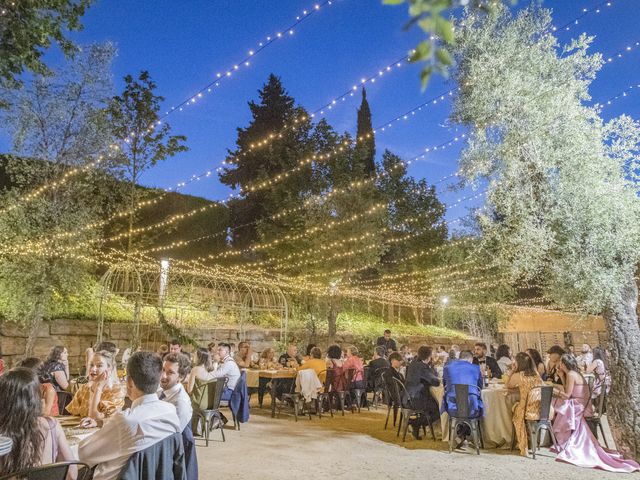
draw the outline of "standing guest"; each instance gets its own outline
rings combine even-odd
[[[90,418],[97,421],[101,421],[121,410],[124,405],[125,390],[114,373],[116,369],[115,358],[108,351],[99,351],[93,355],[87,383],[82,384],[67,407],[67,411],[73,415]],[[92,423],[85,418],[80,424],[87,424]]]
[[[182,346],[180,340],[176,339],[172,339],[169,343],[169,353],[182,353]]]
[[[189,373],[190,369],[190,359],[185,353],[175,354],[168,353],[164,358],[162,366],[162,373],[160,379],[160,388],[157,393],[160,400],[163,400],[175,406],[177,415],[180,423],[180,430],[182,431],[190,424],[193,412],[190,398],[183,386],[183,382]]]
[[[64,433],[59,423],[51,417],[42,415],[42,405],[40,395],[39,383],[35,370],[19,367],[6,372],[0,379],[0,435],[10,438],[14,444],[10,453],[0,457],[0,475],[8,474],[33,467],[59,462],[72,461],[73,457]],[[68,478],[75,479],[77,474],[76,466],[69,469]]]
[[[501,378],[502,372],[497,362],[493,357],[487,356],[487,347],[486,343],[479,342],[474,345],[474,353],[475,353],[473,361],[474,364],[481,366],[481,370],[484,369],[488,373],[494,378]]]
[[[68,389],[69,385],[69,374],[68,351],[64,346],[54,346],[51,350],[49,355],[44,365],[44,372],[50,376],[54,387],[58,391],[64,391]]]
[[[527,456],[528,436],[527,429],[525,423],[528,420],[535,420],[539,419],[540,411],[540,395],[530,395],[530,392],[536,387],[544,384],[538,373],[531,355],[521,352],[516,355],[515,361],[510,369],[510,373],[505,385],[509,389],[519,389],[519,403],[514,407],[512,419],[515,429],[520,455]]]
[[[561,461],[589,468],[596,468],[612,472],[629,473],[640,470],[640,465],[633,460],[626,460],[619,453],[603,449],[589,428],[585,418],[591,414],[591,408],[589,400],[589,387],[581,373],[576,359],[572,356],[565,354],[561,358],[558,370],[563,380],[563,386],[556,386],[555,419],[553,425],[553,429],[558,445],[556,461]]]
[[[587,368],[593,361],[593,354],[591,348],[589,344],[586,343],[582,345],[581,354],[576,357],[576,360],[580,369],[584,372]]]
[[[526,350],[526,354],[530,355],[536,368],[537,373],[538,373],[544,382],[547,378],[547,372],[546,367],[541,355],[537,349],[530,348]]]
[[[391,330],[387,329],[383,332],[383,336],[377,339],[376,346],[384,346],[387,352],[388,353],[394,352],[398,350],[395,340],[391,338]]]
[[[365,389],[366,387],[363,362],[359,355],[359,350],[354,346],[352,345],[347,348],[346,358],[343,363],[343,369],[346,373],[347,370],[355,370],[352,380],[352,388],[361,389]]]
[[[562,381],[558,372],[558,368],[560,363],[560,359],[566,352],[559,345],[555,345],[550,347],[548,351],[549,358],[547,368],[547,379],[556,384],[562,384]]]
[[[309,359],[296,369],[299,371],[309,369],[314,370],[318,377],[320,381],[323,385],[326,378],[326,361],[321,358],[322,354],[321,350],[317,347],[313,347],[310,352]]]
[[[298,348],[295,344],[291,344],[287,347],[287,351],[279,357],[279,362],[283,367],[287,367],[296,368],[302,364],[302,359],[298,353]]]
[[[227,378],[227,383],[223,391],[221,399],[227,401],[231,400],[231,395],[240,377],[240,371],[237,364],[230,355],[231,349],[229,345],[224,343],[218,344],[218,354],[220,358],[220,364],[216,370],[210,373],[212,378]]]
[[[257,365],[258,357],[252,350],[250,342],[243,341],[238,344],[238,351],[235,356],[235,360],[239,368],[252,368]]]
[[[316,347],[316,344],[313,344],[311,343],[307,345],[305,352],[306,352],[304,356],[302,358],[302,363],[306,362],[307,361],[312,358],[311,355],[311,350]]]
[[[439,410],[437,402],[430,393],[429,387],[434,386],[439,386],[440,384],[437,374],[432,364],[432,348],[428,346],[421,346],[418,350],[416,358],[407,366],[406,381],[406,386],[407,392],[415,409],[426,414],[420,415],[416,420],[411,423],[413,435],[416,439],[420,438],[419,432],[421,427],[429,424],[428,420],[434,421],[439,418]]]
[[[176,433],[180,433],[180,423],[174,405],[158,399],[157,393],[162,372],[162,359],[152,352],[136,352],[131,357],[127,365],[127,391],[132,403],[131,409],[117,413],[95,434],[85,439],[79,444],[78,453],[80,461],[96,467],[93,478],[103,480],[114,480],[118,478],[126,463],[132,455]]]
[[[193,364],[186,382],[186,390],[190,395],[193,390],[196,380],[200,380],[205,382],[211,380],[213,368],[211,356],[208,349],[201,348],[197,348],[196,352],[194,353]]]
[[[469,385],[469,415],[472,417],[480,417],[484,415],[484,407],[481,396],[481,390],[483,386],[483,377],[481,373],[479,365],[473,363],[474,357],[472,353],[468,350],[463,350],[460,354],[459,360],[452,360],[444,367],[443,376],[444,394],[441,408],[441,412],[446,412],[454,416],[457,412],[455,385],[460,384]],[[464,425],[459,425],[456,432],[458,446],[462,444],[466,436],[470,435],[470,430],[468,426]]]
[[[596,398],[601,394],[603,386],[606,386],[606,373],[605,352],[599,347],[595,347],[592,352],[593,356],[593,361],[586,367],[586,373],[595,375],[592,394],[592,398]]]
[[[40,384],[40,392],[42,403],[42,407],[43,415],[55,417],[59,415],[58,400],[57,392],[51,383],[50,377],[43,372],[43,367],[44,363],[38,357],[28,357],[20,362],[19,367],[28,368],[34,371],[38,377]]]
[[[496,352],[496,356],[497,362],[503,375],[506,373],[514,362],[511,354],[510,347],[504,344],[498,346]]]

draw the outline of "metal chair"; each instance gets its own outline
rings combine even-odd
[[[364,397],[365,404],[367,402],[366,393],[366,383],[364,388],[357,387],[355,379],[357,375],[357,369],[354,368],[346,370],[345,374],[346,378],[346,389],[351,395],[352,399],[351,408],[353,413],[355,407],[360,414],[362,402],[362,398]],[[363,375],[363,380],[367,378]],[[368,410],[369,408],[367,403]]]
[[[58,409],[59,415],[65,415],[65,411],[66,407],[71,401],[73,397],[71,393],[64,391],[57,391],[58,405]]]
[[[530,450],[534,460],[541,441],[540,430],[546,430],[549,434],[555,447],[557,447],[557,443],[554,435],[550,418],[550,413],[554,387],[552,386],[536,386],[531,389],[525,400],[525,404],[524,408],[525,416],[528,409],[528,404],[533,392],[540,389],[540,405],[539,418],[536,420],[527,420],[525,417],[525,427],[529,436]],[[513,450],[516,442],[515,433],[515,426],[510,450]]]
[[[385,421],[384,429],[387,429],[390,413],[393,408],[393,426],[396,427],[397,413],[401,405],[401,400],[396,388],[394,387],[393,380],[394,378],[389,366],[381,375],[384,388],[384,397],[386,398],[387,408],[387,413]]]
[[[584,418],[597,439],[598,436],[598,428],[599,426],[606,448],[609,448],[607,440],[602,423],[602,417],[604,412],[606,401],[606,386],[602,384],[600,395],[593,399],[593,415],[589,417]]]
[[[298,415],[300,411],[300,402],[302,398],[301,394],[298,392],[296,392],[296,381],[290,382],[289,391],[281,393],[281,399],[278,403],[278,415],[279,417],[282,407],[286,400],[288,400],[292,402],[294,413],[294,418],[297,423],[298,419]]]
[[[201,382],[197,379],[191,395],[193,411],[192,422],[192,429],[195,435],[198,431],[198,426],[201,421],[206,445],[208,447],[210,431],[213,429],[213,422],[217,417],[220,421],[220,428],[223,441],[226,441],[222,421],[222,415],[220,411],[220,404],[223,392],[227,382],[227,378],[218,380],[218,379],[207,382]]]
[[[329,408],[330,414],[333,418],[333,410],[331,402],[331,394],[333,382],[333,377],[334,373],[333,369],[328,369],[320,372],[319,377],[320,379],[324,374],[325,378],[323,391],[318,394],[318,398],[316,400],[316,411],[320,419],[322,416],[324,403],[326,402]]]
[[[477,454],[480,455],[480,446],[484,447],[481,426],[481,416],[471,416],[469,403],[470,397],[470,389],[474,389],[478,393],[472,393],[480,398],[481,393],[480,389],[476,385],[454,384],[453,386],[456,398],[456,411],[455,415],[449,414],[449,452],[453,452],[453,447],[454,437],[453,433],[458,424],[462,424],[466,425],[471,429]]]
[[[428,421],[433,440],[436,441],[435,433],[433,427],[433,422],[430,416],[425,412],[421,410],[417,410],[413,405],[410,397],[403,382],[397,378],[393,378],[397,396],[400,400],[400,423],[399,421],[397,437],[402,427],[403,433],[402,441],[405,442],[409,423],[411,417],[417,418],[422,415],[426,416]]]
[[[9,474],[0,476],[0,480],[66,480],[69,468],[74,465],[78,467],[78,475],[77,480],[88,480],[92,478],[93,472],[91,468],[85,463],[74,461],[69,462],[60,462],[32,468]]]
[[[383,402],[384,386],[384,381],[382,377],[383,372],[387,370],[387,368],[378,368],[371,374],[370,368],[366,367],[368,370],[369,375],[372,375],[370,378],[371,390],[373,394],[371,403],[374,408],[377,409],[378,404]]]

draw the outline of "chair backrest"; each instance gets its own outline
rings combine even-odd
[[[395,386],[398,403],[400,406],[408,408],[413,409],[413,407],[410,396],[409,396],[405,386],[403,382],[399,379],[397,377],[393,377],[394,385]]]
[[[474,395],[480,398],[481,394],[480,388],[476,385],[460,384],[455,384],[453,385],[456,401],[456,412],[453,416],[451,411],[448,415],[460,418],[470,418],[471,411],[470,406],[471,396]]]
[[[346,383],[345,381],[345,389],[348,390],[355,388],[355,378],[357,374],[357,369],[353,368],[351,368],[344,371]]]
[[[324,392],[327,393],[331,391],[333,383],[334,371],[332,368],[327,369],[320,373],[319,377],[321,377],[323,372],[324,372],[325,376],[324,387]]]
[[[552,403],[554,387],[547,385],[539,385],[531,388],[525,400],[524,412],[528,412],[528,404],[533,395],[539,395],[540,399],[539,420],[542,421],[548,421],[550,416],[551,404]]]
[[[600,393],[597,397],[593,399],[593,405],[594,409],[593,413],[593,417],[601,418],[604,410],[606,399],[606,389],[603,384],[603,387]]]
[[[193,406],[202,410],[214,410],[219,408],[222,395],[228,379],[224,378],[216,379],[206,382],[196,379],[191,396]]]
[[[0,480],[66,480],[68,471],[71,466],[76,465],[79,469],[84,468],[79,473],[77,479],[80,480],[91,478],[92,473],[90,468],[87,464],[80,462],[73,461],[69,462],[62,462],[31,468],[18,472],[0,476]]]
[[[128,460],[123,468],[119,477],[122,480],[138,480],[141,478],[154,478],[157,480],[165,480],[169,479],[178,480],[186,480],[185,456],[182,437],[182,433],[180,432],[171,435],[155,443],[143,450],[134,453]]]
[[[594,388],[595,378],[594,376],[589,376],[584,379],[588,382],[587,383],[590,391],[593,391]]]
[[[72,398],[72,397],[71,393],[62,391],[57,391],[58,405],[58,409],[59,415],[65,415],[65,410],[67,405],[71,402]]]
[[[381,378],[382,378],[386,396],[387,396],[389,404],[393,406],[401,406],[400,392],[394,380],[397,378],[392,374],[391,367],[382,372]]]
[[[384,372],[385,372],[391,367],[384,367],[380,368],[377,368],[373,373],[372,381],[374,389],[379,388],[384,388],[385,386],[385,380],[383,376]]]

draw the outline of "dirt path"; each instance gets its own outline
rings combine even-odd
[[[408,439],[404,445],[391,429],[383,431],[384,415],[380,412],[347,413],[345,417],[301,418],[296,424],[292,417],[283,412],[280,418],[270,419],[267,409],[252,408],[251,422],[243,425],[241,431],[226,430],[227,441],[222,444],[219,431],[212,432],[213,441],[207,449],[199,439],[197,450],[201,479],[255,479],[316,478],[345,479],[362,478],[367,480],[390,479],[434,478],[440,480],[470,478],[500,480],[505,479],[521,480],[538,478],[587,479],[621,478],[621,475],[581,468],[554,461],[554,455],[542,449],[534,462],[532,458],[521,458],[514,452],[495,450],[482,451],[480,457],[471,451],[449,454],[444,443],[439,441]],[[639,474],[628,478],[639,478]]]

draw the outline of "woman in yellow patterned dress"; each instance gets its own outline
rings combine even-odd
[[[544,384],[531,357],[526,352],[520,352],[515,356],[515,361],[510,368],[510,373],[505,383],[507,388],[519,390],[520,398],[519,403],[516,404],[513,411],[513,422],[520,453],[523,457],[527,455],[528,437],[525,420],[535,420],[539,418],[540,406],[540,390],[531,391],[536,387]]]
[[[89,382],[81,386],[67,407],[69,413],[94,420],[99,426],[105,418],[112,415],[123,407],[126,390],[124,386],[120,383],[117,376],[115,359],[112,353],[105,351],[99,351],[93,355],[89,376]],[[83,422],[83,424],[91,425],[95,422]]]

